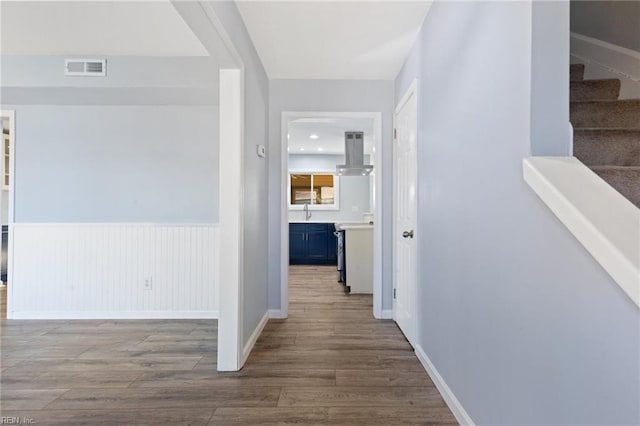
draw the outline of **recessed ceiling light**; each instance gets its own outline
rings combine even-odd
[[[290,151],[290,147],[287,147],[287,151]]]
[[[287,137],[288,141],[290,139],[290,135],[288,132]]]
[[[320,137],[316,134],[312,134],[308,137],[310,137],[310,139],[314,139],[315,140],[319,138]]]
[[[321,147],[319,147],[318,146],[317,151],[321,152],[325,150]]]
[[[301,151],[305,151],[305,149],[301,147],[299,150]]]

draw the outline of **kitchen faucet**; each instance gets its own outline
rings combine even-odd
[[[308,222],[312,215],[310,211],[309,212],[309,207],[308,203],[304,203],[304,205],[303,209],[305,213],[305,220]]]

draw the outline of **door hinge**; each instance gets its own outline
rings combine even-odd
[[[396,139],[397,137],[397,130],[398,129],[394,128],[393,133],[393,138]]]
[[[394,287],[393,292],[393,299],[396,299],[396,290]]]

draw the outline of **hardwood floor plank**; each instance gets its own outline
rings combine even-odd
[[[145,338],[143,342],[209,342],[215,345],[217,342],[217,331],[212,335],[195,335],[190,333],[186,334],[161,335],[152,334]]]
[[[336,382],[335,370],[290,369],[282,370],[273,369],[257,370],[244,369],[238,372],[192,371],[157,372],[144,373],[139,379],[132,383],[130,387],[147,387],[170,386],[182,387],[207,385],[212,387],[223,386],[262,386],[266,387],[299,386],[333,386]]]
[[[399,351],[387,350],[383,351],[351,350],[346,351],[332,350],[300,351],[272,350],[263,352],[257,351],[250,355],[245,368],[249,369],[260,368],[286,369],[294,365],[304,365],[314,369],[336,369],[340,368],[351,369],[359,369],[363,370],[393,368],[397,366],[415,371],[424,371],[412,351]]]
[[[367,386],[378,387],[382,386],[393,387],[411,386],[426,387],[431,387],[435,386],[425,371],[399,371],[398,369],[384,370],[368,370],[365,375],[361,370],[350,370],[340,369],[336,371],[336,386]]]
[[[329,413],[327,408],[231,408],[223,407],[216,410],[209,424],[214,425],[286,425],[294,424],[309,425],[326,424],[329,419]]]
[[[291,388],[283,388],[278,405],[280,407],[305,407],[342,407],[365,406],[379,407],[390,406],[409,406],[442,407],[446,405],[435,387],[373,387],[333,386],[335,387]]]
[[[329,422],[345,422],[342,424],[367,425],[378,424],[382,425],[399,424],[416,424],[424,425],[428,424],[441,425],[458,424],[455,418],[448,407],[332,407],[328,409],[329,411]]]
[[[302,349],[309,350],[327,349],[332,350],[353,350],[357,349],[368,350],[374,350],[378,349],[383,350],[389,349],[394,350],[412,350],[410,345],[403,337],[395,336],[377,336],[379,337],[356,335],[336,335],[307,337],[298,335],[295,340],[295,346]]]
[[[16,358],[20,359],[29,358],[74,358],[81,355],[91,349],[91,346],[63,346],[23,347],[10,347],[2,347],[2,356],[3,360],[11,358]]]
[[[152,357],[199,357],[204,354],[215,358],[217,354],[217,348],[215,343],[207,342],[192,342],[184,341],[172,343],[168,342],[149,342],[143,341],[135,344],[125,343],[121,343],[108,347],[92,348],[80,354],[78,358],[91,358],[95,359],[127,357],[145,358]]]
[[[0,391],[0,400],[2,403],[1,407],[3,412],[6,410],[40,410],[70,389],[12,389],[2,388]]]
[[[23,411],[3,411],[2,415],[8,417],[25,417],[33,419],[35,425],[60,426],[111,426],[116,425],[139,426],[155,426],[160,425],[183,426],[206,426],[214,414],[214,409],[177,408],[179,409],[127,410],[44,410],[27,412]]]
[[[70,371],[46,371],[32,372],[20,370],[18,371],[4,371],[0,377],[0,387],[3,389],[55,389],[63,385],[68,388],[122,388],[127,387],[143,374],[136,372],[100,371],[68,372]]]
[[[111,358],[93,359],[57,359],[51,358],[27,359],[6,370],[10,372],[17,372],[21,371],[28,372],[37,371],[41,372],[56,371],[73,371],[77,372],[88,371],[145,371],[191,369],[201,360],[201,357],[179,357],[139,359],[122,357],[121,358],[109,357]]]
[[[280,387],[213,387],[206,383],[199,385],[195,385],[178,389],[174,387],[161,387],[114,389],[72,389],[48,405],[47,409],[81,410],[86,409],[151,409],[196,407],[201,408],[211,408],[227,406],[244,407],[276,407],[280,392]]]

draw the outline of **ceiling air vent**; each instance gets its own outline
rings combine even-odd
[[[97,60],[91,59],[65,59],[65,76],[106,76],[106,59],[101,59]]]

